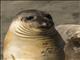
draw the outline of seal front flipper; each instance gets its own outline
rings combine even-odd
[[[16,60],[15,59],[14,55],[11,55],[12,59],[12,60]]]
[[[16,60],[13,54],[9,55],[6,55],[3,60]]]

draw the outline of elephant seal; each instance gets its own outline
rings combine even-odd
[[[13,22],[12,22],[8,32],[4,41],[4,49],[3,56],[4,60],[64,60],[64,50],[63,52],[64,43],[61,37],[55,28],[52,18],[50,14],[46,12],[37,10],[26,10],[19,12],[13,20]]]
[[[65,42],[64,50],[65,54],[65,60],[80,60],[80,25],[71,24],[67,24],[65,25],[60,25],[56,27],[57,31],[60,33],[63,38]]]

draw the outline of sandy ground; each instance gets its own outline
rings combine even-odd
[[[65,24],[80,24],[80,1],[1,1],[1,32],[2,40],[3,40],[6,33],[11,22],[13,17],[20,11],[30,9],[36,9],[45,11],[49,12],[52,16],[53,20],[56,25]]]

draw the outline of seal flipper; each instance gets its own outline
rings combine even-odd
[[[11,55],[12,59],[12,60],[16,60],[15,59],[14,55]]]

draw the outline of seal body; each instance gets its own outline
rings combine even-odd
[[[58,32],[56,30],[54,26],[54,24],[50,15],[49,14],[42,11],[34,10],[25,10],[27,11],[23,11],[19,13],[13,21],[11,25],[4,41],[4,46],[3,59],[6,60],[64,60],[64,54],[63,47],[64,43]]]
[[[59,32],[63,38],[65,42],[65,48],[64,46],[65,56],[66,54],[65,58],[66,56],[65,60],[80,60],[80,25],[68,24],[66,25],[60,25],[55,28],[59,31]]]

